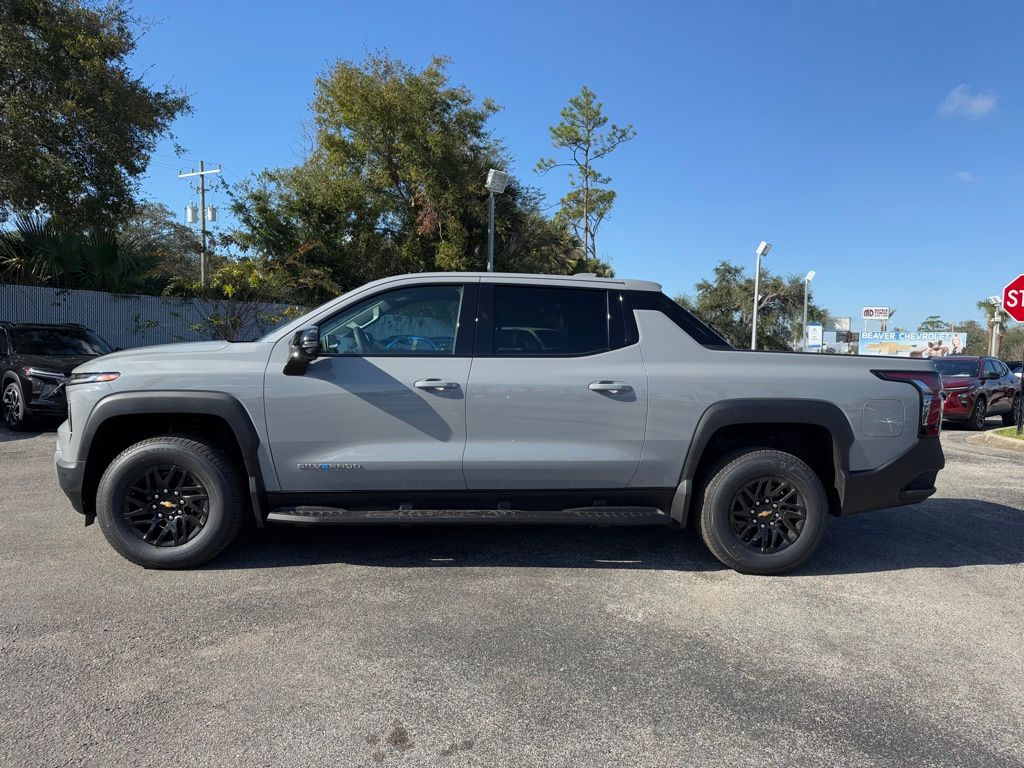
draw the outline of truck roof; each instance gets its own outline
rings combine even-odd
[[[423,277],[455,279],[478,279],[482,282],[491,282],[520,281],[580,284],[582,282],[599,284],[606,287],[612,285],[628,290],[652,291],[661,292],[662,286],[658,283],[650,281],[615,277],[600,277],[593,273],[581,273],[573,275],[558,275],[531,273],[477,272],[423,272],[397,275],[393,277]]]

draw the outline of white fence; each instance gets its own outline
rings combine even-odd
[[[123,348],[187,341],[209,340],[216,335],[203,327],[204,321],[210,317],[212,305],[201,300],[138,295],[124,295],[85,290],[67,290],[45,287],[0,284],[0,320],[25,323],[76,323],[89,327],[113,346]],[[270,317],[280,317],[286,305],[261,305],[253,319],[239,332],[237,341],[246,341],[258,338],[286,320],[272,321]]]

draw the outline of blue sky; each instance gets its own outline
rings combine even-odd
[[[314,78],[338,58],[360,59],[367,50],[384,49],[418,67],[434,54],[448,54],[452,79],[504,106],[491,125],[514,155],[514,173],[558,199],[567,183],[557,172],[539,178],[531,171],[538,158],[551,153],[547,127],[584,82],[596,91],[612,121],[633,123],[639,135],[604,165],[620,198],[598,238],[598,250],[620,275],[658,280],[672,294],[687,292],[723,258],[753,266],[755,245],[763,238],[775,245],[765,265],[784,274],[816,270],[814,297],[836,315],[858,317],[863,304],[897,307],[894,324],[913,328],[929,313],[954,321],[978,316],[975,301],[998,292],[1024,265],[1024,3],[827,0],[676,3],[247,2],[173,3],[136,1],[135,12],[157,23],[142,39],[132,63],[151,83],[171,82],[190,93],[195,111],[173,127],[187,154],[178,159],[167,141],[160,145],[142,192],[181,212],[191,195],[174,170],[204,161],[223,164],[229,183],[265,168],[300,162]]]

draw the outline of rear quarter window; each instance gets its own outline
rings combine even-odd
[[[734,349],[727,340],[708,325],[664,294],[653,291],[629,291],[629,297],[633,310],[653,310],[661,312],[698,343],[706,347],[714,349]]]

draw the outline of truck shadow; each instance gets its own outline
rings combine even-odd
[[[709,554],[693,531],[658,528],[615,528],[536,526],[395,526],[278,528],[249,532],[208,567],[212,569],[276,568],[331,563],[398,568],[465,567],[573,568],[704,571],[725,569]],[[934,498],[913,507],[885,510],[831,522],[822,545],[808,563],[792,573],[795,577],[881,572],[915,568],[946,568],[1024,563],[1024,510],[986,501]]]

